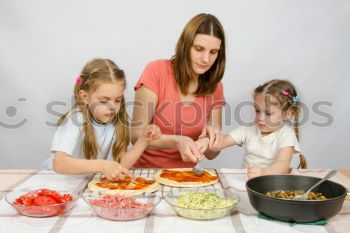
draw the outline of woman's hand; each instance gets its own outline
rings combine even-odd
[[[196,143],[189,137],[185,136],[180,136],[180,139],[178,139],[177,146],[177,148],[179,152],[181,155],[183,161],[186,162],[191,162],[195,163],[198,161],[203,159],[203,155],[200,152],[198,148]]]
[[[200,159],[202,159],[206,156],[203,154],[207,151],[209,144],[209,138],[205,137],[201,138],[199,138],[199,139],[195,141],[195,145],[196,144],[198,149],[201,154],[202,158]]]
[[[107,179],[111,181],[114,181],[123,180],[127,177],[133,177],[131,173],[125,168],[118,163],[114,161],[107,160],[103,160],[102,168],[102,172]]]
[[[209,149],[214,152],[216,152],[222,149],[222,147],[221,149],[223,143],[224,137],[219,127],[214,124],[212,125],[207,125],[203,128],[202,132],[199,137],[200,138],[208,137],[209,139]]]

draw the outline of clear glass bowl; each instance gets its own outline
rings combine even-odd
[[[73,199],[69,201],[63,203],[46,205],[44,206],[28,206],[13,204],[14,201],[21,196],[29,192],[33,191],[35,190],[14,190],[6,194],[5,201],[14,208],[20,214],[25,216],[34,217],[47,217],[56,216],[64,213],[71,209],[79,198],[79,195],[75,195],[70,191],[65,191],[55,190],[58,192],[62,194],[68,194],[72,195]]]
[[[126,221],[138,219],[148,216],[160,201],[160,197],[153,193],[145,193],[140,195],[129,196],[135,199],[136,202],[144,204],[153,204],[150,206],[146,206],[138,208],[126,208],[108,207],[97,205],[90,202],[104,196],[109,196],[105,195],[93,193],[89,193],[84,195],[83,194],[83,198],[86,202],[98,216],[106,219],[113,220],[122,221]]]
[[[183,217],[191,219],[200,220],[208,220],[220,218],[225,216],[231,213],[236,207],[240,200],[239,196],[235,194],[229,189],[208,189],[202,190],[204,189],[188,188],[182,188],[180,189],[172,190],[165,195],[165,200],[173,207],[177,214]],[[190,208],[179,206],[176,202],[180,196],[181,193],[186,191],[195,192],[199,192],[212,193],[227,200],[232,200],[232,203],[228,206],[221,208],[210,207],[196,208]]]

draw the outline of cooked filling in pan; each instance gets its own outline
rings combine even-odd
[[[289,190],[287,191],[269,192],[266,193],[266,196],[278,198],[289,199],[293,199],[295,196],[304,194],[304,192],[297,191],[293,190]],[[327,198],[321,193],[309,192],[308,199],[306,200],[326,200]]]

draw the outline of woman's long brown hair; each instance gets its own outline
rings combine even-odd
[[[215,91],[224,74],[226,57],[225,52],[225,37],[223,28],[219,20],[215,16],[208,14],[203,14],[203,13],[195,16],[187,23],[181,34],[176,46],[175,55],[171,58],[174,68],[175,78],[181,92],[186,95],[188,94],[188,88],[194,75],[191,59],[190,50],[193,44],[194,39],[197,34],[202,34],[214,36],[221,40],[221,46],[216,60],[210,69],[206,72],[198,76],[198,88],[193,94],[197,96],[203,96],[213,94]]]

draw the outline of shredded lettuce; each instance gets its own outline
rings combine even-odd
[[[174,202],[176,212],[181,216],[193,219],[213,219],[225,216],[228,212],[229,213],[238,202],[237,200],[233,200],[218,196],[217,194],[213,193],[205,192],[185,191],[180,193],[179,197]]]
[[[174,204],[180,207],[186,208],[197,209],[204,209],[223,208],[233,206],[236,202],[236,201],[228,199],[226,199],[215,194],[215,193],[204,192],[184,191],[186,192],[181,192],[178,199],[176,200]]]

